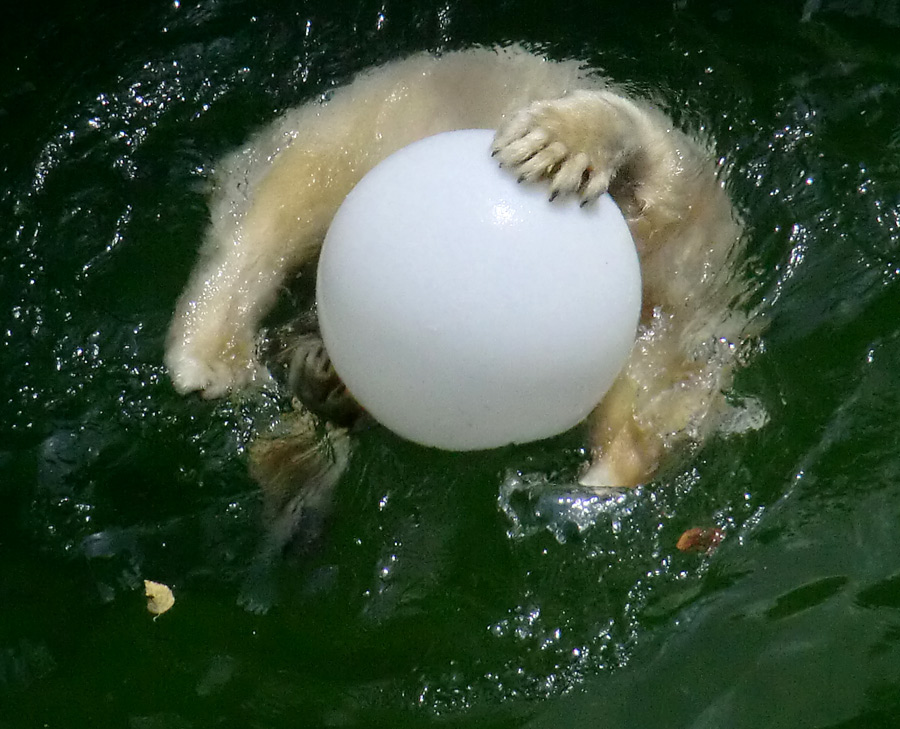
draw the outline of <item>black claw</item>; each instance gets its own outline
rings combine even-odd
[[[334,370],[324,345],[318,337],[313,334],[299,338],[289,369],[288,383],[293,395],[307,409],[313,413],[343,427],[351,425],[360,415],[360,409]]]
[[[552,192],[549,198],[549,202],[553,202],[558,196],[559,195],[559,191],[558,190]]]

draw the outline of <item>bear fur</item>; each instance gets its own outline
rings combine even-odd
[[[201,257],[177,306],[168,337],[165,361],[177,391],[217,398],[267,375],[256,354],[260,322],[274,303],[287,274],[315,258],[334,213],[354,184],[372,167],[393,152],[427,135],[464,128],[496,128],[493,152],[498,163],[525,184],[544,185],[548,196],[577,196],[587,205],[608,190],[624,213],[640,254],[643,282],[643,308],[638,339],[618,380],[590,418],[591,458],[579,480],[589,488],[634,486],[652,477],[670,446],[682,438],[701,439],[726,408],[724,395],[754,318],[745,305],[747,286],[737,271],[743,231],[706,144],[682,131],[656,106],[614,87],[577,61],[550,61],[518,47],[472,49],[440,55],[418,54],[369,71],[327,96],[286,112],[217,166],[210,224]],[[276,511],[289,514],[301,508],[292,498],[298,472],[315,484],[306,500],[324,500],[347,456],[345,423],[316,429],[316,419],[302,411],[292,415],[285,435],[260,441],[253,454],[253,471],[275,495]],[[338,386],[322,351],[307,354],[299,356],[333,386]]]

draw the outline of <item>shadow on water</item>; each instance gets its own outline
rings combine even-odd
[[[900,704],[900,580],[896,438],[900,322],[900,77],[895,47],[900,18],[890,2],[759,2],[575,3],[544,9],[517,2],[316,3],[179,0],[136,8],[88,1],[54,16],[24,6],[2,32],[0,243],[4,264],[0,277],[0,433],[0,697],[5,708],[0,725],[80,726],[185,727],[241,722],[253,726],[414,726],[809,727],[887,727]],[[683,125],[713,136],[752,241],[746,275],[759,277],[770,328],[735,391],[763,402],[770,420],[759,430],[717,439],[684,456],[656,482],[610,502],[584,496],[571,487],[582,456],[580,432],[476,458],[424,451],[375,428],[365,433],[339,491],[332,528],[318,551],[278,567],[279,602],[265,614],[246,613],[236,602],[259,541],[260,503],[246,472],[245,448],[253,433],[268,428],[283,402],[275,391],[218,403],[176,396],[160,363],[166,326],[206,224],[205,196],[215,160],[280,111],[324,92],[366,66],[415,50],[514,40],[534,43],[553,56],[584,56],[617,79],[658,97]],[[154,622],[144,610],[143,579],[161,580],[176,589],[176,608]],[[725,541],[711,554],[678,552],[680,533],[697,526],[723,529]]]

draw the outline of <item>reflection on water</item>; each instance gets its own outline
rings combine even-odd
[[[240,0],[224,0],[97,17],[95,30],[61,17],[103,43],[85,57],[54,55],[54,28],[37,23],[33,51],[16,62],[9,91],[0,92],[6,163],[0,208],[3,253],[0,490],[7,503],[0,529],[0,694],[20,711],[52,721],[74,710],[76,724],[94,708],[111,718],[203,725],[225,715],[267,725],[291,725],[297,711],[321,724],[418,721],[440,714],[521,722],[553,699],[585,685],[606,703],[573,704],[580,715],[641,727],[687,725],[698,717],[758,717],[767,675],[827,675],[829,652],[841,651],[846,717],[879,711],[877,671],[896,660],[898,462],[895,453],[900,257],[898,62],[886,34],[897,15],[886,3],[809,2],[755,9],[680,1],[655,17],[612,3],[630,33],[612,37],[568,13],[472,11],[454,3],[404,10],[361,1],[340,9],[273,3],[263,13]],[[762,404],[770,419],[735,424],[734,433],[679,456],[658,482],[609,499],[573,491],[582,445],[580,434],[478,457],[425,452],[375,429],[362,435],[328,538],[316,554],[277,568],[278,605],[264,616],[250,615],[235,604],[258,547],[260,505],[245,471],[244,447],[254,432],[268,428],[284,400],[274,390],[220,404],[176,397],[160,364],[164,332],[205,228],[206,181],[217,159],[279,110],[322,93],[360,68],[410,50],[507,38],[547,42],[550,54],[587,56],[617,77],[658,93],[683,124],[711,133],[753,240],[746,274],[762,278],[769,331],[738,382],[735,397]],[[153,624],[143,609],[142,579],[174,585],[179,604]],[[680,554],[677,537],[692,527],[719,527],[726,537],[713,553]],[[823,694],[804,683],[783,704],[800,707]],[[815,632],[823,615],[846,646]],[[688,702],[675,683],[683,669],[684,685],[703,686]],[[43,113],[9,113],[39,97]],[[124,681],[142,694],[113,692]],[[719,724],[751,727],[748,718]]]

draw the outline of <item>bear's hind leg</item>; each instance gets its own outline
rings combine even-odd
[[[610,489],[631,488],[646,482],[657,469],[664,450],[663,438],[658,434],[640,427],[634,417],[634,405],[637,395],[635,382],[626,374],[622,372],[601,403],[590,416],[592,461],[579,478],[579,484],[600,492]]]

